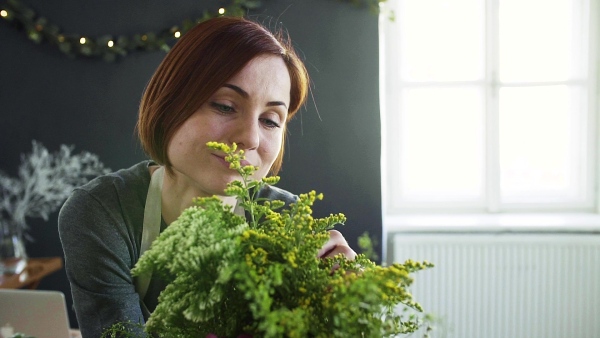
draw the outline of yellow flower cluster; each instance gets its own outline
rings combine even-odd
[[[393,310],[401,304],[418,312],[423,310],[413,299],[407,288],[412,284],[411,273],[431,267],[431,263],[409,261],[387,267],[378,266],[361,253],[353,262],[340,255],[333,258],[317,259],[317,253],[329,238],[328,230],[346,221],[344,214],[333,214],[324,218],[313,218],[311,209],[315,201],[324,197],[314,191],[299,195],[297,202],[287,206],[282,201],[257,201],[255,193],[267,185],[278,183],[279,177],[270,177],[259,180],[250,179],[256,168],[239,166],[244,154],[236,146],[211,142],[207,146],[224,153],[231,166],[243,178],[228,185],[226,193],[239,198],[240,204],[250,216],[250,221],[235,215],[215,197],[198,199],[195,206],[188,209],[160,235],[151,248],[140,260],[133,271],[134,275],[152,270],[169,283],[159,298],[159,304],[147,323],[146,331],[158,337],[196,337],[214,334],[220,337],[235,337],[243,333],[259,337],[381,337],[413,332],[421,325],[420,319],[397,313]]]

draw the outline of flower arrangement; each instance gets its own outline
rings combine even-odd
[[[19,227],[20,232],[27,230],[26,217],[48,219],[49,215],[58,209],[74,188],[87,182],[88,178],[107,173],[111,170],[104,167],[96,155],[87,152],[83,152],[76,155],[72,154],[73,146],[62,145],[59,151],[51,153],[41,144],[34,140],[32,153],[26,156],[22,155],[17,178],[10,177],[0,170],[0,224],[13,224]]]
[[[338,214],[319,219],[312,217],[311,205],[323,196],[314,192],[299,195],[297,202],[287,207],[281,201],[261,201],[256,198],[256,193],[262,186],[276,184],[280,177],[268,177],[261,180],[250,179],[256,167],[239,165],[244,152],[222,143],[208,142],[208,147],[226,154],[231,169],[238,171],[242,179],[229,184],[225,192],[228,196],[236,196],[249,216],[249,221],[235,214],[216,197],[195,199],[195,205],[189,208],[158,237],[147,252],[142,256],[132,271],[134,276],[151,271],[167,281],[168,285],[160,295],[158,305],[146,323],[145,330],[149,335],[161,337],[381,337],[414,332],[423,325],[422,307],[413,300],[408,288],[412,282],[411,273],[434,266],[427,262],[408,261],[386,267],[379,266],[360,253],[353,262],[340,255],[333,258],[319,259],[316,254],[329,238],[328,230],[345,221],[344,215]],[[127,336],[127,323],[119,323],[106,331],[103,337]],[[398,306],[414,310],[410,313],[398,311]]]

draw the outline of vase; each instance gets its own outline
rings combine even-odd
[[[0,225],[0,275],[5,275],[20,274],[25,268],[27,264],[27,257],[23,240],[22,231],[22,227],[16,222],[1,220]]]

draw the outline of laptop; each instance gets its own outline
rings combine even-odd
[[[0,338],[9,338],[14,334],[19,333],[37,338],[71,338],[70,327],[64,294],[58,291],[26,290],[0,289]]]

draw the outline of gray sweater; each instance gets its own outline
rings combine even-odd
[[[143,227],[144,208],[150,181],[149,166],[155,164],[150,161],[144,161],[133,166],[95,179],[74,191],[64,204],[59,215],[59,232],[65,256],[65,267],[70,284],[78,323],[83,337],[98,338],[105,329],[118,322],[146,323],[140,306],[140,302],[130,271],[138,261]],[[267,187],[259,192],[259,197],[271,200],[281,200],[289,204],[296,200],[297,196],[276,187]],[[156,307],[158,295],[166,287],[159,279],[153,278],[143,302],[151,312]],[[167,226],[163,221],[161,225],[161,232]]]

